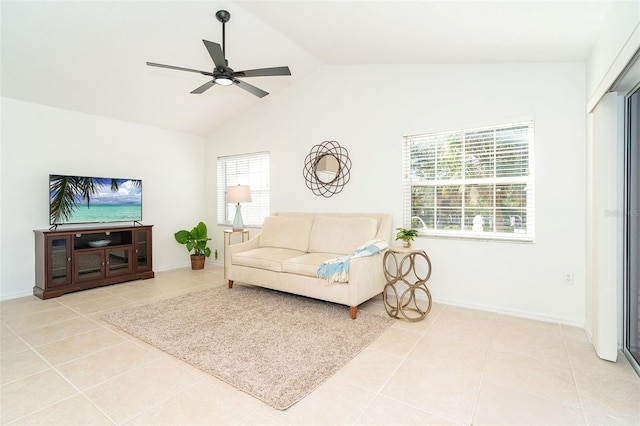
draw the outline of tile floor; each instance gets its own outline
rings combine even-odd
[[[79,292],[44,301],[31,297],[0,302],[1,338],[0,424],[7,425],[57,424],[62,425],[215,425],[305,425],[318,424],[407,425],[430,424],[457,425],[640,425],[640,380],[622,354],[616,363],[599,360],[582,329],[436,304],[423,322],[409,323],[399,321],[316,391],[286,411],[279,411],[100,321],[107,311],[223,284],[222,267],[209,266],[203,271],[179,270],[156,273],[156,278]],[[364,305],[361,309],[385,314],[380,297]]]

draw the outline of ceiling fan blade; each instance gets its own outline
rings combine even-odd
[[[214,80],[212,80],[202,85],[190,92],[192,94],[201,94],[216,84]]]
[[[225,68],[227,64],[221,47],[219,44],[215,43],[206,40],[202,40],[209,53],[213,61],[217,68]]]
[[[147,65],[150,66],[164,68],[183,71],[193,72],[209,76],[213,76],[214,75],[210,72],[202,71],[193,69],[174,66],[155,63],[150,62],[146,62]]]
[[[280,76],[291,75],[291,73],[288,66],[281,66],[283,67],[278,67],[258,69],[240,71],[234,72],[234,77],[248,77],[271,76]]]
[[[241,88],[251,93],[260,98],[261,98],[269,94],[269,93],[265,91],[247,83],[240,80],[234,79],[233,82]]]

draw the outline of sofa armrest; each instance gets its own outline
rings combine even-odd
[[[245,242],[230,245],[225,248],[224,254],[225,276],[226,279],[232,280],[232,276],[231,269],[232,264],[231,260],[232,258],[232,254],[237,253],[259,247],[259,234]]]
[[[234,254],[245,251],[257,248],[259,247],[259,240],[260,234],[255,235],[255,236],[244,242],[235,244],[229,246],[229,250],[230,254]]]
[[[386,283],[383,266],[383,257],[387,249],[378,253],[368,256],[351,259],[349,270],[349,297],[353,307],[382,292]]]

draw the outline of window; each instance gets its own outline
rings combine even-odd
[[[534,231],[533,123],[522,123],[505,126],[444,133],[405,136],[403,165],[404,181],[404,226],[418,229],[421,234],[429,235],[533,241]]]
[[[227,186],[242,185],[249,185],[251,190],[252,202],[242,204],[242,213],[243,221],[246,226],[261,226],[265,217],[269,215],[270,211],[269,176],[269,152],[263,152],[232,156],[218,157],[217,162],[217,218],[219,224],[231,224],[235,215],[235,205],[226,203]]]

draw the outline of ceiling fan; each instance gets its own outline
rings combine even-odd
[[[239,71],[235,71],[228,66],[228,62],[225,57],[225,23],[229,21],[230,17],[230,13],[225,10],[218,10],[215,16],[222,24],[222,47],[218,44],[204,39],[203,42],[214,63],[215,67],[212,72],[155,63],[149,62],[145,62],[149,66],[199,73],[211,77],[211,80],[190,92],[192,94],[201,94],[216,84],[224,86],[235,85],[261,98],[269,94],[265,91],[238,79],[238,77],[282,76],[291,75],[290,69],[286,66]]]

